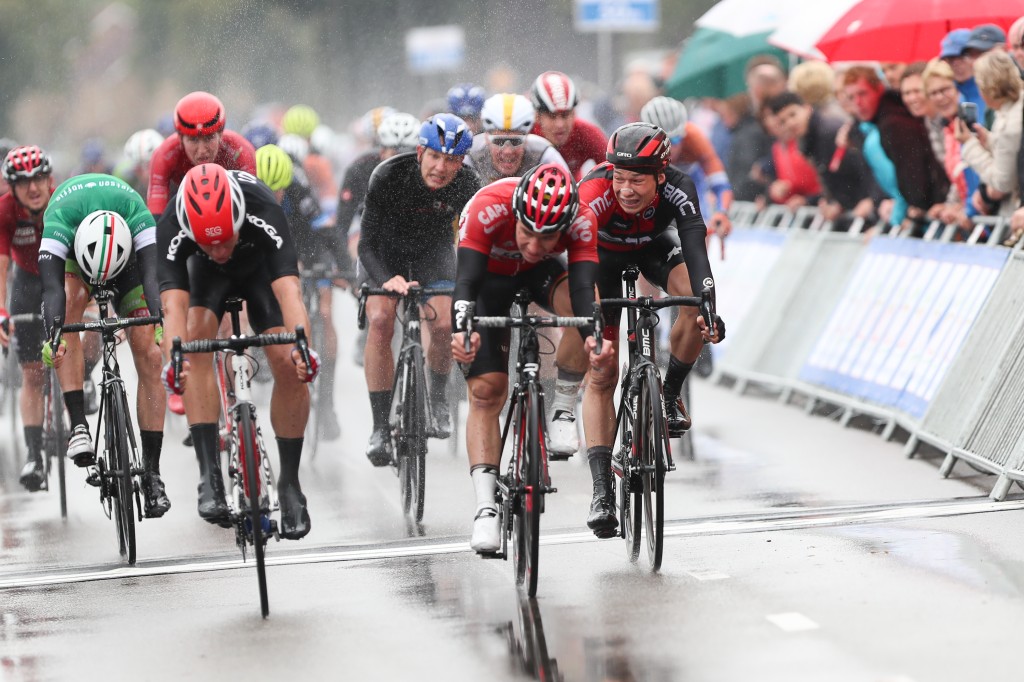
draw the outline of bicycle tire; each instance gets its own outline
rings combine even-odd
[[[408,355],[403,353],[396,368],[395,382],[392,395],[392,405],[388,419],[394,418],[392,430],[393,448],[399,486],[400,502],[403,513],[408,515],[412,508],[414,467],[412,447],[413,435],[413,421],[411,416],[416,410],[415,372]]]
[[[63,399],[55,371],[48,372],[48,389],[46,395],[46,400],[48,404],[44,406],[44,414],[47,420],[46,427],[50,432],[48,437],[44,437],[44,441],[47,445],[45,456],[47,460],[47,480],[49,482],[50,464],[55,458],[57,463],[59,496],[62,519],[67,519],[66,471],[65,465],[68,436]]]
[[[514,529],[517,540],[517,585],[525,586],[529,597],[536,597],[539,577],[539,520],[543,505],[543,491],[541,477],[541,441],[544,435],[540,411],[539,388],[534,384],[528,384],[524,407],[522,411],[521,456],[520,464],[522,480],[521,489],[521,499],[514,523],[518,522],[518,529]]]
[[[17,480],[22,461],[24,450],[20,436],[19,417],[21,382],[21,369],[16,360],[16,350],[13,346],[9,348],[7,361],[5,399],[9,407],[9,432],[11,439],[11,450],[12,456],[9,462],[12,479]],[[2,467],[0,467],[0,474],[2,474]]]
[[[413,384],[413,395],[415,395],[415,409],[411,411],[410,435],[410,474],[411,511],[414,519],[418,524],[423,519],[425,504],[425,481],[427,442],[426,430],[427,426],[427,388],[424,375],[415,369],[425,367],[422,352],[419,348],[413,348],[409,355],[411,366],[411,375],[414,379]]]
[[[242,452],[241,462],[243,471],[243,484],[248,506],[247,511],[250,523],[259,588],[260,603],[262,618],[269,617],[269,603],[265,561],[264,537],[260,505],[260,466],[257,458],[258,448],[254,418],[249,405],[242,405],[239,411],[237,424]]]
[[[321,393],[327,380],[333,380],[333,377],[320,377],[319,381],[314,384],[309,391],[310,395],[310,407],[306,435],[306,440],[309,462],[314,461],[318,452],[321,430],[320,417],[322,406],[324,402]],[[310,321],[309,347],[323,349],[323,323],[318,314],[314,314]],[[319,305],[319,295],[317,294],[312,304],[318,307],[308,309],[317,312]]]
[[[135,565],[137,554],[135,520],[133,507],[134,495],[131,461],[128,440],[129,423],[125,409],[126,397],[120,384],[114,382],[107,391],[109,412],[107,421],[108,433],[107,446],[111,453],[110,471],[115,480],[113,488],[117,498],[115,519],[119,540],[119,548],[129,565]]]
[[[655,366],[651,365],[644,368],[640,388],[641,421],[643,436],[640,450],[642,470],[644,527],[648,558],[652,571],[659,570],[663,559],[664,539],[664,483],[669,442],[663,407],[660,376]]]
[[[633,480],[637,462],[635,434],[635,415],[631,416],[630,410],[624,407],[620,432],[619,448],[623,461],[622,465],[623,471],[619,481],[619,505],[621,528],[621,535],[625,542],[627,558],[632,563],[637,563],[641,549],[643,516],[642,511],[642,491]],[[628,401],[630,392],[628,388],[633,382],[628,382],[622,392],[621,401]]]

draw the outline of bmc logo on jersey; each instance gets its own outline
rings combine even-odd
[[[477,217],[478,221],[485,226],[485,232],[490,234],[496,227],[488,227],[497,219],[508,216],[509,212],[509,208],[507,204],[503,203],[498,203],[487,206],[478,212]]]
[[[662,195],[664,197],[679,209],[681,213],[685,215],[688,207],[691,215],[697,215],[697,210],[687,193],[683,190],[669,183],[666,183],[663,190]]]
[[[581,241],[588,244],[593,238],[593,226],[590,220],[582,216],[576,218],[570,226],[568,231],[571,239],[574,241]]]
[[[589,203],[589,207],[597,214],[600,215],[612,207],[613,203],[612,196],[613,192],[610,186],[601,196],[596,197]]]

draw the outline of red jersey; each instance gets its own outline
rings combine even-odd
[[[460,220],[460,233],[459,248],[465,247],[489,255],[488,272],[499,275],[512,276],[534,267],[538,264],[525,262],[517,244],[515,234],[517,221],[512,210],[512,197],[520,178],[506,178],[495,182],[477,191],[464,208]],[[563,232],[555,248],[546,258],[554,258],[567,251],[569,263],[585,261],[598,262],[596,230],[596,220],[592,212],[581,203],[580,211],[570,228]]]
[[[170,200],[172,185],[177,186],[185,175],[194,165],[187,157],[181,144],[179,135],[175,133],[168,137],[156,150],[152,158],[150,179],[147,196],[147,206],[157,220],[161,216]],[[256,176],[255,151],[252,145],[240,134],[230,130],[223,130],[219,151],[213,161],[228,170],[242,170]]]
[[[579,181],[582,177],[582,167],[589,160],[596,165],[604,162],[607,146],[607,138],[598,126],[577,117],[574,121],[573,127],[565,144],[556,148],[565,161],[574,177]],[[536,123],[532,132],[537,135],[541,135],[539,123]]]
[[[19,268],[33,274],[38,275],[38,255],[43,231],[43,213],[34,216],[14,199],[13,191],[0,196],[0,256],[9,256]]]

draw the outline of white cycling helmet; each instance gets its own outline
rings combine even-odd
[[[314,129],[309,139],[309,144],[311,151],[324,156],[328,156],[334,146],[335,138],[335,134],[332,128],[324,124],[319,124]]]
[[[121,216],[113,211],[98,210],[89,214],[79,225],[75,234],[74,249],[76,260],[84,276],[95,284],[102,284],[116,277],[129,261],[132,251],[133,240],[129,227]]]
[[[399,112],[387,116],[381,123],[377,130],[379,147],[391,149],[402,148],[415,149],[419,142],[419,135],[422,123],[412,114]]]
[[[164,140],[164,137],[157,131],[153,129],[144,129],[138,131],[130,136],[127,141],[124,148],[124,154],[131,164],[137,166],[149,162],[156,150]]]
[[[297,134],[284,134],[278,140],[277,145],[291,156],[294,161],[301,165],[305,160],[309,152],[309,142]]]
[[[480,116],[483,125],[483,129],[487,132],[513,132],[527,134],[532,130],[535,118],[535,111],[529,100],[521,95],[506,93],[494,95],[485,100]]]
[[[688,120],[688,115],[684,104],[676,99],[664,96],[657,96],[648,101],[640,110],[640,120],[655,125],[665,130],[670,138],[685,135],[685,127]]]

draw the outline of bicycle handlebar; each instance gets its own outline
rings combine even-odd
[[[51,341],[51,347],[55,353],[60,345],[64,333],[95,332],[115,331],[129,327],[154,325],[162,323],[162,318],[158,316],[139,317],[127,318],[115,317],[86,322],[59,324],[59,318],[55,317]]]
[[[634,299],[620,298],[612,298],[604,299],[599,303],[603,307],[624,307],[641,309],[650,311],[674,306],[697,307],[706,324],[709,331],[714,328],[715,307],[712,298],[710,288],[704,288],[699,296],[672,296],[661,298],[656,298],[643,296]]]
[[[359,290],[359,303],[357,317],[357,323],[360,330],[366,329],[366,315],[365,310],[367,299],[372,296],[381,296],[404,299],[410,295],[415,295],[428,297],[433,296],[452,296],[454,292],[454,287],[440,287],[434,288],[417,285],[410,285],[410,294],[405,294],[380,288],[372,288],[363,283]]]
[[[466,310],[464,336],[465,351],[469,354],[471,347],[471,338],[474,326],[488,328],[532,328],[530,329],[557,327],[583,328],[592,325],[594,329],[593,336],[596,343],[596,353],[601,354],[603,347],[603,320],[600,305],[595,302],[593,317],[574,316],[570,317],[560,316],[551,316],[525,315],[518,317],[488,316],[474,316],[475,304],[471,303]]]
[[[179,336],[172,340],[171,358],[176,392],[181,390],[180,380],[184,354],[203,353],[210,353],[227,350],[242,351],[252,347],[259,347],[275,345],[295,344],[307,367],[307,377],[311,377],[312,371],[307,338],[303,326],[299,325],[293,333],[262,334],[251,336],[234,337],[226,339],[204,339],[187,342],[183,342]]]

